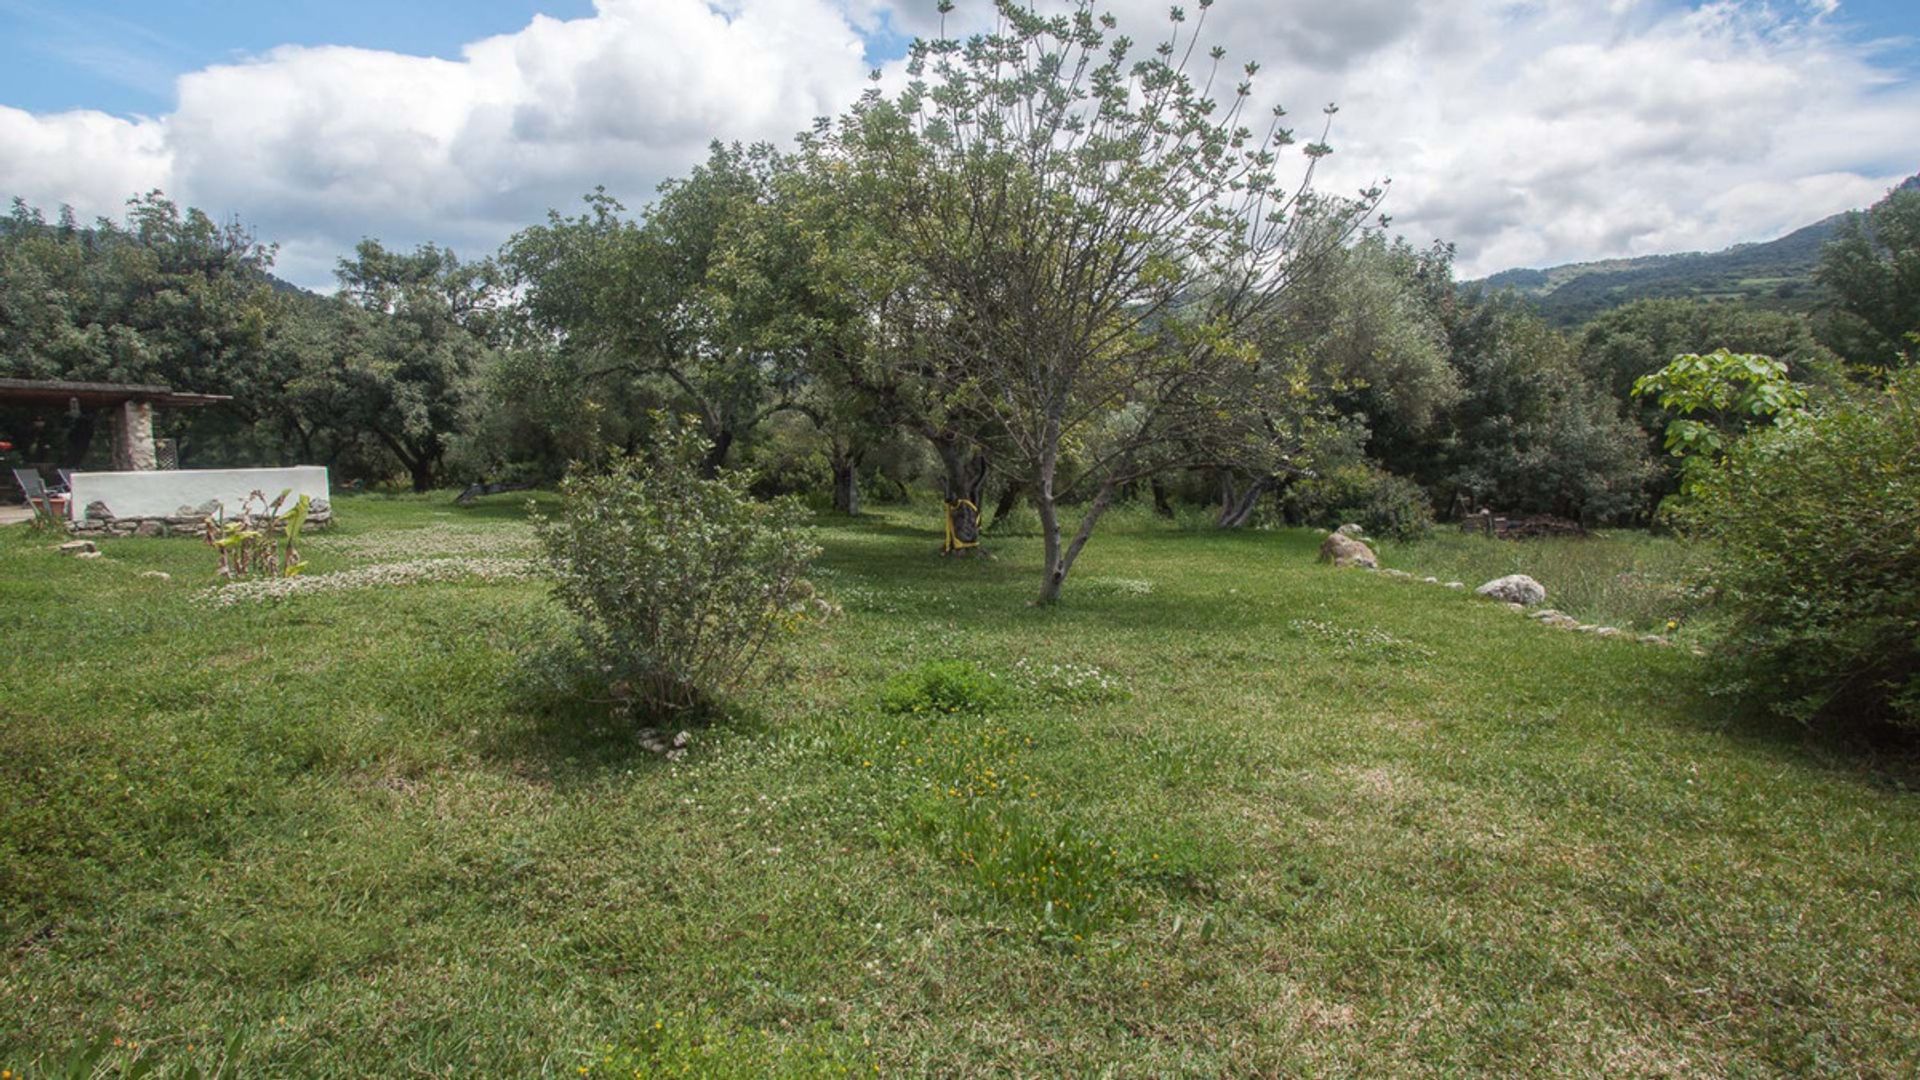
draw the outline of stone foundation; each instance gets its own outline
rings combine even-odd
[[[83,515],[68,522],[68,529],[76,537],[91,538],[139,536],[144,537],[185,536],[200,537],[205,535],[205,522],[217,509],[212,506],[193,507],[181,506],[174,514],[163,516],[117,517],[104,502],[96,501],[86,507]],[[313,500],[302,532],[324,530],[331,525],[331,504],[325,500]]]

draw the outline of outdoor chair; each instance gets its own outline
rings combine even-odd
[[[24,469],[16,468],[12,470],[16,482],[20,487],[36,517],[44,515],[49,524],[58,524],[64,515],[55,513],[55,494],[47,489],[38,471],[31,468]],[[64,496],[58,500],[64,505]]]

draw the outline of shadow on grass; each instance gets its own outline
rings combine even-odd
[[[1762,699],[1751,693],[1735,693],[1715,684],[1712,675],[1703,673],[1696,677],[1644,688],[1648,714],[1669,727],[1704,731],[1785,764],[1810,765],[1820,770],[1880,790],[1898,793],[1920,793],[1920,738],[1887,725],[1861,721],[1849,724],[1810,725],[1770,710]],[[1706,660],[1700,668],[1710,667],[1714,661]]]

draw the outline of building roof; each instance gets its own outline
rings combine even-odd
[[[0,378],[0,403],[45,403],[65,406],[71,400],[87,406],[113,405],[134,400],[172,408],[195,407],[230,401],[231,396],[173,391],[169,386],[153,384],[129,384]]]

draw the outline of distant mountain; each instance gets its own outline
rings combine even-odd
[[[1822,291],[1812,277],[1822,248],[1847,215],[1838,214],[1798,229],[1775,240],[1742,244],[1717,252],[1658,255],[1570,264],[1542,270],[1527,268],[1503,271],[1465,286],[1481,286],[1490,291],[1511,290],[1529,299],[1545,319],[1564,328],[1579,325],[1607,310],[1639,299],[1662,297],[1741,301],[1765,309],[1810,311],[1822,300]],[[1920,188],[1919,174],[1903,183],[1901,188]]]

